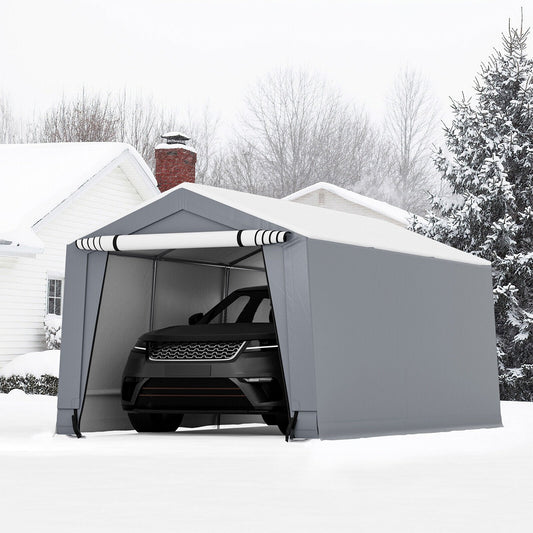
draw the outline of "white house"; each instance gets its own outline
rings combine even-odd
[[[122,143],[53,143],[47,144],[0,145],[0,367],[18,354],[44,349],[43,319],[47,313],[60,315],[62,310],[63,282],[66,244],[124,214],[144,201],[152,198],[159,193],[156,180],[144,161],[133,147]]]
[[[314,206],[322,207],[383,220],[404,227],[408,226],[412,214],[400,208],[391,205],[385,202],[373,199],[326,182],[319,182],[315,184],[300,190],[286,197],[284,199]]]

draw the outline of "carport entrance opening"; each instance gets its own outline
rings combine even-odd
[[[104,280],[89,368],[85,397],[79,420],[81,431],[131,429],[130,421],[121,403],[121,393],[123,374],[131,351],[140,337],[147,332],[180,325],[187,325],[191,316],[206,312],[234,291],[247,287],[268,286],[262,247],[239,248],[186,249],[161,251],[113,252],[107,255]],[[263,417],[257,414],[243,414],[244,409],[234,397],[243,395],[241,389],[270,386],[233,379],[233,383],[218,376],[227,361],[202,362],[202,376],[197,375],[198,363],[192,371],[195,377],[185,385],[176,373],[187,376],[191,362],[161,363],[150,383],[144,380],[144,385],[153,390],[158,389],[156,401],[163,402],[171,413],[172,397],[206,393],[206,389],[221,389],[211,394],[209,409],[201,410],[201,402],[187,411],[187,400],[182,398],[183,426],[192,427],[207,425],[254,422],[263,422]],[[284,410],[287,411],[286,390],[278,349],[274,354],[279,363]],[[277,418],[266,415],[264,419],[269,423],[276,424]],[[217,323],[227,318],[221,313],[212,319]],[[267,313],[267,317],[274,322],[273,313]],[[218,403],[218,409],[213,409],[213,400]],[[244,397],[238,398],[241,402],[249,400]]]

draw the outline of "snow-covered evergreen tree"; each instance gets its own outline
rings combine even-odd
[[[533,362],[533,61],[526,54],[526,46],[529,30],[509,28],[508,34],[503,36],[503,50],[496,50],[487,63],[481,66],[481,72],[475,83],[475,97],[452,102],[453,119],[451,125],[445,128],[446,151],[440,149],[435,155],[435,164],[442,178],[452,192],[451,197],[435,198],[426,224],[414,217],[413,229],[442,242],[492,261],[495,310],[502,390],[502,397],[533,400],[532,366]],[[529,386],[513,386],[522,378],[528,380]]]

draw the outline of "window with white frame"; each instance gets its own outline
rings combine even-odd
[[[47,303],[47,313],[49,314],[62,315],[62,302],[63,284],[63,280],[53,277],[49,277],[48,280]]]

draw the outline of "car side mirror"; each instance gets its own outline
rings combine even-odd
[[[203,318],[204,314],[202,312],[191,315],[188,320],[190,326],[196,324]]]

